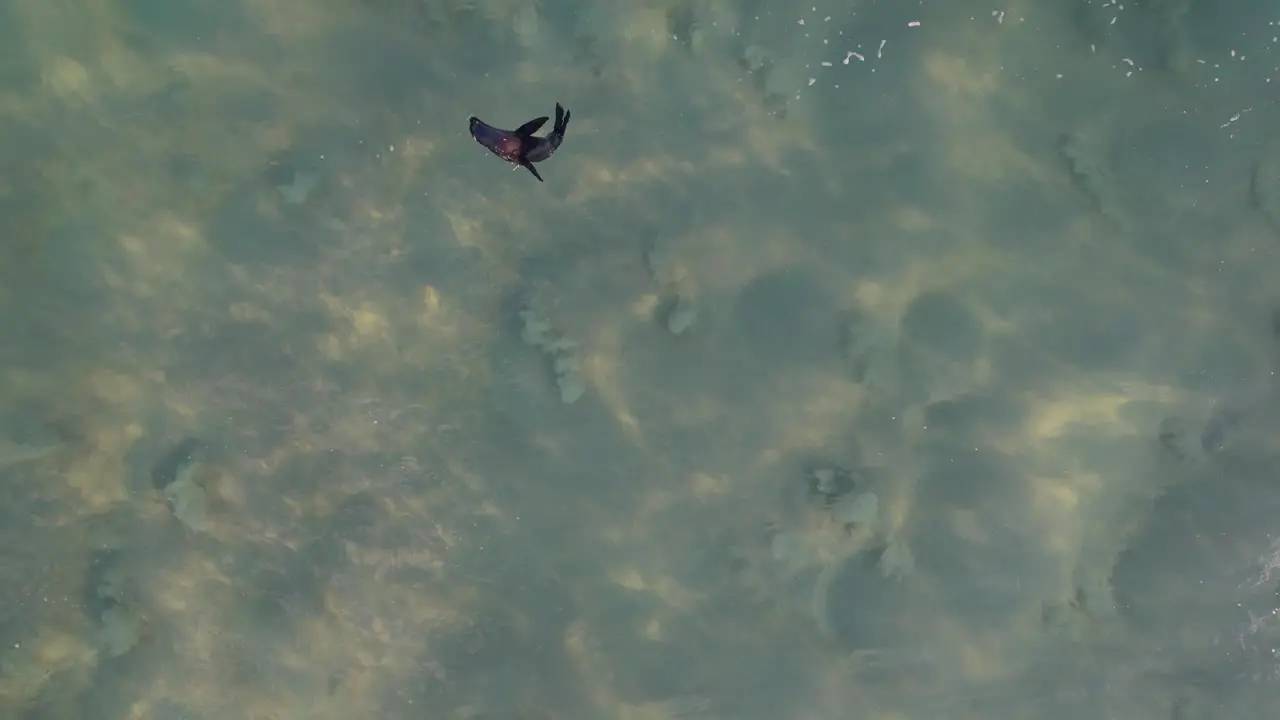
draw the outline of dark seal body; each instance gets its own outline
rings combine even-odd
[[[545,116],[528,121],[515,130],[504,130],[488,124],[474,116],[469,118],[470,135],[480,144],[505,161],[525,168],[539,180],[543,179],[532,163],[545,161],[556,151],[563,140],[571,114],[557,102],[555,123],[552,132],[545,137],[538,137],[533,134],[539,130],[549,118]]]

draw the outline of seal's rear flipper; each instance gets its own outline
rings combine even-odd
[[[556,112],[556,119],[553,132],[563,136],[567,128],[570,116],[570,112],[566,110],[557,102],[555,110]]]

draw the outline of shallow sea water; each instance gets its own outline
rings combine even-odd
[[[1280,152],[1274,12],[1261,2],[1043,3],[828,2],[403,0],[11,2],[0,5],[0,266],[0,713],[2,718],[623,718],[1258,719],[1280,700],[1278,585],[1280,403],[1274,375],[1280,355]],[[563,147],[540,168],[545,184],[489,155],[466,135],[469,115],[511,129],[559,104],[573,112]]]

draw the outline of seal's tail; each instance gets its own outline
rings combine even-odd
[[[555,122],[553,130],[554,133],[563,136],[567,129],[570,117],[570,112],[566,110],[557,102],[555,110]]]

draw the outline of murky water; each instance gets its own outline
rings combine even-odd
[[[0,481],[0,716],[28,718],[1178,718],[1261,718],[1277,701],[1276,567],[1280,394],[1276,389],[1280,200],[1273,9],[1247,1],[990,5],[906,2],[367,0],[185,2],[10,0],[0,7]],[[489,154],[466,134],[468,116],[513,129],[559,104],[573,113],[563,144],[534,177]]]

